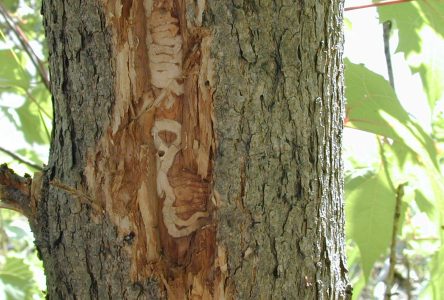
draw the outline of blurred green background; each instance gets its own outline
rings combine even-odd
[[[372,7],[360,7],[371,1],[345,0],[345,60],[346,108],[344,138],[347,254],[354,299],[383,299],[388,287],[393,299],[444,299],[444,250],[443,246],[444,184],[442,169],[444,153],[444,3],[440,0],[414,1],[377,6],[382,1],[375,1]],[[31,175],[47,162],[52,119],[52,106],[48,86],[47,56],[40,13],[41,0],[0,0],[0,163],[6,163],[20,175],[27,173]],[[0,209],[0,299],[44,299],[45,280],[41,262],[37,257],[32,235],[25,217],[11,210]],[[399,219],[394,218],[397,200],[399,203]],[[391,66],[393,79],[389,80],[388,66]],[[398,228],[393,239],[394,224]],[[395,263],[390,263],[390,255]]]

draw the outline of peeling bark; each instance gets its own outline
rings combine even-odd
[[[35,202],[35,217],[30,219],[46,269],[49,299],[194,299],[321,298],[344,299],[347,285],[343,241],[342,162],[340,157],[343,105],[342,70],[342,2],[287,2],[261,1],[147,0],[67,1],[44,0],[43,11],[49,46],[55,118],[50,160],[42,178],[41,197]]]

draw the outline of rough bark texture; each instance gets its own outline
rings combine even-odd
[[[343,299],[348,295],[344,253],[341,143],[343,108],[342,57],[342,1],[217,1],[165,0],[127,1],[45,0],[42,9],[48,41],[55,117],[50,159],[43,177],[40,198],[35,200],[31,222],[46,270],[49,299],[225,299]],[[173,50],[167,55],[163,47],[170,43]]]
[[[109,124],[115,99],[112,64],[111,31],[107,26],[102,5],[97,1],[43,1],[43,12],[50,58],[51,83],[54,108],[54,127],[49,161],[35,215],[31,222],[36,239],[36,243],[44,262],[47,279],[48,295],[50,299],[119,299],[156,298],[159,294],[158,284],[153,278],[133,283],[130,278],[131,260],[125,249],[130,242],[119,236],[116,228],[106,215],[96,222],[90,205],[82,203],[83,184],[85,180],[83,175],[87,157],[87,150],[97,143],[98,139],[105,134],[105,124]],[[70,187],[79,190],[79,196],[50,184],[52,180],[57,180]]]
[[[342,51],[342,1],[235,1],[227,5],[225,1],[211,1],[210,9],[216,32],[213,45],[218,78],[214,101],[216,121],[216,134],[219,144],[215,167],[215,189],[220,193],[223,204],[219,210],[218,240],[226,245],[229,259],[230,280],[236,285],[238,299],[272,298],[277,299],[335,299],[346,297],[346,263],[344,255],[342,169],[341,148],[343,106]]]

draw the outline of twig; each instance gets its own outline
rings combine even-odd
[[[404,195],[404,188],[408,183],[403,183],[398,185],[396,193],[396,200],[394,216],[393,221],[393,228],[391,244],[390,248],[389,267],[389,271],[386,280],[386,291],[384,296],[384,300],[390,300],[391,296],[391,291],[393,284],[395,270],[396,260],[397,233],[398,232],[399,224],[401,213],[401,205],[402,199]]]
[[[408,257],[404,257],[405,261],[405,263],[407,270],[407,284],[406,288],[407,298],[408,300],[413,299],[412,294],[411,276],[411,270],[410,263]]]
[[[394,0],[392,1],[386,1],[380,2],[364,5],[355,6],[347,7],[343,10],[348,11],[362,9],[366,8],[377,7],[381,6],[399,4],[414,1],[416,0]]]
[[[31,101],[32,102],[37,105],[40,118],[48,138],[50,141],[51,135],[46,124],[44,119],[43,116],[44,115],[50,119],[52,119],[52,117],[45,110],[41,105],[33,96],[29,91],[25,89],[20,86],[8,85],[0,85],[0,88],[9,88],[18,89],[24,92]]]
[[[383,33],[384,47],[386,62],[389,80],[391,86],[392,86],[393,90],[395,90],[394,79],[392,63],[391,59],[390,46],[390,33],[392,25],[391,21],[385,21],[383,24]]]
[[[388,183],[390,187],[393,192],[395,191],[395,186],[391,178],[389,170],[389,164],[387,158],[385,154],[385,151],[382,139],[386,140],[385,139],[387,138],[380,136],[376,136],[377,142],[378,140],[379,152],[383,169],[385,175]]]
[[[39,111],[41,111],[44,115],[50,119],[52,119],[52,117],[41,105],[33,96],[29,91],[18,85],[0,85],[0,88],[8,89],[17,89],[25,93],[27,96],[31,101],[32,102],[38,106]]]
[[[22,177],[15,174],[13,170],[8,168],[7,164],[2,164],[0,167],[0,208],[11,209],[21,213],[26,216],[29,217],[31,213],[30,202],[30,189],[32,181],[30,177]]]
[[[23,48],[30,58],[33,64],[37,70],[46,88],[50,91],[50,86],[49,81],[46,70],[42,62],[35,53],[29,43],[27,38],[23,32],[18,25],[14,22],[13,18],[8,11],[0,1],[0,13],[3,17],[7,26],[12,30],[18,39]]]
[[[396,261],[396,257],[397,233],[399,225],[401,202],[404,192],[404,186],[407,184],[405,183],[398,186],[396,190],[396,200],[394,216],[393,221],[393,228],[391,245],[390,249],[389,264],[389,271],[386,280],[386,292],[384,296],[384,300],[389,300],[391,297],[391,290],[393,285]],[[390,85],[392,86],[393,90],[395,90],[393,72],[392,64],[391,59],[390,46],[389,42],[391,26],[391,21],[387,21],[383,23],[383,35],[384,49],[388,73]],[[390,176],[383,146],[380,140],[378,139],[380,149],[380,153],[384,167],[387,179],[391,187],[394,189],[394,186]]]
[[[83,192],[77,189],[65,184],[60,181],[56,179],[52,180],[49,184],[57,188],[66,192],[72,196],[80,201],[81,203],[86,204],[90,206],[95,210],[98,212],[102,212],[103,210],[99,205],[95,203],[94,199],[89,196]]]
[[[35,164],[24,159],[12,152],[2,147],[0,147],[0,151],[3,152],[11,157],[16,160],[22,163],[39,171],[43,171],[43,167],[36,164]]]

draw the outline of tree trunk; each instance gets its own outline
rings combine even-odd
[[[44,0],[42,11],[48,40],[54,112],[54,126],[49,163],[33,196],[31,223],[46,272],[49,299],[343,299],[349,296],[344,245],[343,188],[341,150],[343,110],[342,49],[342,1],[304,1],[106,0]]]

